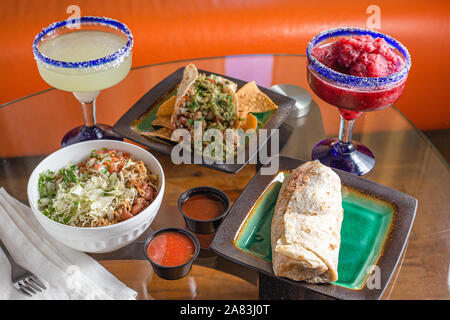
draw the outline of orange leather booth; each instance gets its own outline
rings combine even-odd
[[[34,60],[31,47],[34,36],[44,27],[55,21],[69,18],[72,12],[67,12],[69,5],[78,5],[82,16],[91,15],[112,17],[126,23],[134,34],[133,67],[183,59],[244,54],[285,53],[304,54],[308,41],[317,33],[328,28],[343,26],[365,27],[370,14],[367,10],[371,2],[354,0],[340,1],[324,0],[320,1],[270,0],[226,0],[222,1],[204,0],[167,0],[163,1],[125,0],[2,0],[0,4],[1,17],[0,22],[0,61],[2,73],[0,92],[0,105],[49,88],[39,75]],[[448,106],[450,91],[447,87],[450,56],[450,1],[396,1],[380,0],[375,3],[380,9],[380,31],[389,34],[403,43],[410,51],[412,58],[412,67],[404,94],[396,105],[406,117],[422,130],[443,129],[450,128],[450,110]],[[72,121],[57,124],[70,130]],[[9,133],[0,128],[0,133],[3,137]],[[0,112],[0,123],[6,121]],[[15,155],[9,151],[1,154]]]

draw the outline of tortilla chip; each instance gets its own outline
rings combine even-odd
[[[238,120],[233,128],[237,129],[239,128],[243,130],[244,132],[250,129],[256,130],[258,125],[258,120],[256,116],[251,113],[247,111],[241,111],[243,112],[239,112],[239,115]]]
[[[152,122],[152,126],[160,126],[169,129],[171,129],[170,117],[163,117],[159,118],[155,118]]]
[[[238,99],[239,103],[239,111],[245,111],[257,113],[269,111],[278,109],[277,105],[270,99],[267,95],[260,91],[254,80],[246,84],[240,89],[237,92]]]
[[[162,138],[167,140],[171,140],[172,132],[172,130],[164,127],[154,131],[150,131],[140,132],[140,134],[145,136]]]
[[[240,127],[244,132],[250,129],[255,130],[257,129],[258,121],[258,119],[252,113],[248,113],[248,114],[244,121],[240,123]]]
[[[176,95],[172,96],[163,103],[162,103],[158,109],[156,116],[158,119],[158,117],[171,116],[174,110]]]
[[[162,104],[160,106],[156,114],[156,118],[152,121],[152,126],[160,126],[169,129],[171,129],[171,117],[174,110],[175,103],[176,97],[172,96]]]

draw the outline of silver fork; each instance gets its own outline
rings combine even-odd
[[[2,249],[9,261],[11,266],[11,277],[14,288],[21,293],[27,296],[31,296],[36,293],[46,289],[46,286],[32,273],[16,263],[0,239],[0,248]]]

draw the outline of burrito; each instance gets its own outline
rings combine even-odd
[[[277,201],[271,227],[272,262],[275,276],[285,277],[297,281],[305,281],[311,283],[322,283],[333,282],[338,279],[338,263],[340,243],[340,233],[343,216],[341,189],[341,181],[336,173],[316,160],[308,162],[295,169],[287,176],[282,185]]]
[[[238,115],[238,104],[236,92],[237,85],[233,82],[222,77],[213,74],[209,75],[199,73],[195,65],[191,64],[185,67],[182,80],[179,86],[175,103],[174,111],[171,118],[172,129],[185,128],[193,132],[195,121],[201,121],[203,130],[214,128],[222,131],[229,128],[234,128]]]

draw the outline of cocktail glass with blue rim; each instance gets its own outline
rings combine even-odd
[[[111,87],[121,81],[128,73],[130,69],[132,58],[133,36],[126,25],[116,20],[103,17],[92,17],[88,16],[56,22],[45,28],[36,36],[33,42],[33,52],[41,77],[50,85],[59,89],[72,92],[81,104],[84,124],[69,131],[63,138],[61,143],[62,147],[79,142],[97,139],[107,139],[124,140],[120,136],[113,132],[110,126],[96,123],[96,99],[101,90]]]
[[[379,110],[390,106],[400,97],[403,92],[405,84],[411,65],[411,60],[408,50],[399,42],[391,37],[376,31],[357,28],[338,28],[322,32],[313,38],[308,44],[306,53],[308,58],[307,71],[307,77],[308,83],[313,92],[323,100],[339,109],[341,120],[339,135],[337,139],[327,139],[320,142],[315,146],[312,152],[312,160],[318,159],[325,165],[359,175],[364,175],[371,171],[375,164],[375,158],[372,152],[365,146],[357,142],[352,141],[352,137],[354,122],[363,112]],[[397,72],[388,76],[380,77],[359,77],[338,72],[326,66],[313,56],[312,51],[316,46],[323,46],[334,42],[341,36],[369,35],[375,38],[383,38],[394,51],[404,62],[403,67]]]

